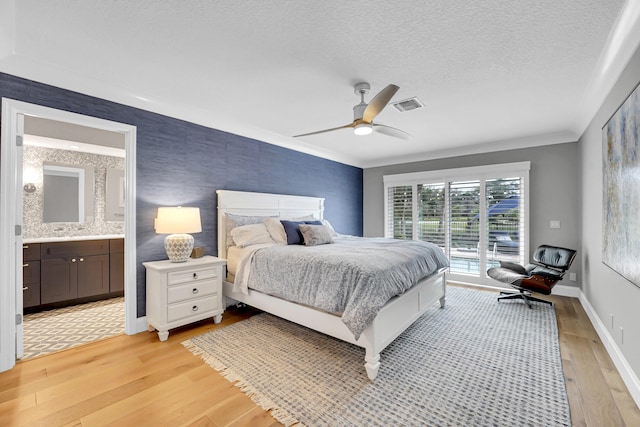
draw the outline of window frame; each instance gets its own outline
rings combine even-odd
[[[483,227],[487,224],[486,211],[487,213],[486,184],[488,180],[501,179],[508,177],[522,177],[522,199],[521,197],[524,224],[523,225],[524,237],[522,241],[522,254],[525,261],[529,259],[529,245],[530,239],[529,230],[530,224],[529,209],[529,175],[531,167],[531,161],[507,163],[458,168],[396,174],[383,176],[384,206],[384,237],[391,237],[389,210],[389,187],[412,186],[412,225],[413,229],[412,240],[418,239],[418,198],[417,185],[422,184],[433,184],[444,183],[445,189],[445,226],[450,228],[450,213],[449,186],[451,182],[469,181],[476,180],[480,181],[479,220]],[[486,269],[480,268],[479,276],[456,273],[448,273],[448,280],[487,285],[497,285],[486,276]],[[484,249],[487,245],[488,233],[481,232],[479,238],[480,247]],[[450,258],[450,233],[445,233],[445,249],[447,257]],[[487,266],[487,258],[486,251],[479,251],[479,261],[481,266]]]

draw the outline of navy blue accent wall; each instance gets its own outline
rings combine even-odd
[[[145,315],[145,275],[142,262],[167,258],[163,246],[164,236],[155,234],[153,224],[157,207],[177,205],[200,207],[203,232],[194,235],[196,246],[204,246],[207,254],[217,255],[217,211],[216,190],[221,189],[325,197],[325,217],[330,220],[339,233],[363,235],[363,170],[358,168],[173,118],[9,75],[0,73],[0,96],[67,111],[137,126],[137,165],[136,169],[137,188],[137,307],[138,317]]]

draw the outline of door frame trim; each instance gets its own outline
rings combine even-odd
[[[15,208],[16,192],[22,190],[22,176],[17,176],[17,155],[16,140],[18,115],[23,114],[121,133],[125,140],[125,288],[125,333],[130,335],[140,332],[140,323],[137,318],[136,251],[136,130],[135,126],[51,108],[2,97],[2,122],[0,152],[0,331],[0,372],[10,369],[15,365],[16,347],[16,274],[18,262],[22,255],[15,249],[22,240],[22,235],[15,237],[15,225],[22,225],[22,219],[16,218]]]

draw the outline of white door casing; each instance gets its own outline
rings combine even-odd
[[[22,312],[22,236],[16,236],[16,228],[22,225],[22,193],[18,194],[22,189],[22,155],[15,142],[20,130],[19,121],[21,116],[28,115],[121,133],[124,135],[126,156],[125,163],[125,333],[133,334],[147,330],[144,318],[138,320],[136,302],[136,198],[135,194],[136,136],[136,126],[106,120],[50,108],[15,100],[2,98],[2,121],[0,154],[0,372],[10,369],[15,365],[16,357],[21,355],[22,349],[18,350],[16,316]],[[20,285],[20,294],[18,297],[16,284]]]
[[[15,244],[15,261],[16,305],[16,359],[22,358],[24,354],[23,343],[23,250],[22,246],[23,240],[23,232],[22,228],[23,224],[23,193],[19,190],[23,188],[23,147],[24,125],[24,114],[17,114],[16,121],[16,137],[13,142],[16,147],[16,176],[15,207],[16,221]]]

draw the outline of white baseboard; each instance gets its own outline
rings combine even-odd
[[[580,288],[574,286],[560,285],[556,285],[553,289],[553,293],[554,295],[570,297],[576,298],[580,299],[582,293]]]
[[[585,295],[580,291],[579,299],[598,335],[602,341],[607,351],[614,363],[637,406],[640,407],[640,380],[628,363],[614,339],[598,316]]]

